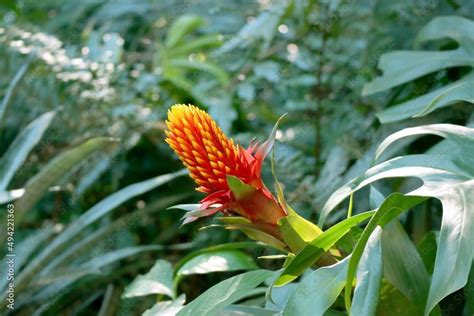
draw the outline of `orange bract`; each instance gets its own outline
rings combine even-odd
[[[168,119],[166,122],[168,129],[166,132],[167,137],[166,141],[189,170],[191,176],[200,187],[196,190],[209,194],[215,192],[229,189],[226,180],[226,175],[231,175],[248,178],[253,174],[251,166],[245,158],[245,151],[242,147],[235,145],[232,139],[228,139],[220,128],[208,113],[192,105],[188,105],[178,104],[173,106],[168,113]]]

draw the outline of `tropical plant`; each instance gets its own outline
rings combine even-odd
[[[473,225],[474,167],[473,91],[474,29],[472,1],[431,1],[395,3],[391,1],[235,1],[223,3],[210,0],[48,1],[3,1],[0,6],[0,172],[0,221],[9,229],[1,231],[1,291],[0,314],[13,315],[467,315],[474,313]]]

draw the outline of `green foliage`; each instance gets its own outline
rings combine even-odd
[[[0,210],[11,204],[15,209],[14,245],[10,235],[2,230],[1,241],[15,247],[15,311],[6,308],[7,271],[0,268],[0,314],[12,315],[410,315],[471,315],[474,311],[474,131],[473,127],[474,77],[474,8],[471,1],[404,2],[380,1],[205,1],[48,1],[8,1],[0,5],[0,99]],[[202,219],[214,211],[200,209],[199,199],[182,166],[163,141],[166,113],[173,103],[193,103],[207,110],[229,136],[246,148],[253,137],[263,141],[260,150],[273,158],[263,166],[263,178],[290,215],[279,220],[279,237],[262,231],[262,226],[240,216],[218,216],[213,220]],[[235,197],[248,195],[250,188],[238,178],[227,177]],[[199,219],[192,224],[181,226],[181,210],[186,211],[184,219]],[[4,247],[0,264],[6,267],[9,250]]]

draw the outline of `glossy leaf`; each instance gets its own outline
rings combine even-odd
[[[184,263],[176,273],[179,277],[181,275],[202,274],[217,272],[244,270],[251,270],[259,268],[254,262],[250,256],[238,250],[221,250],[219,251],[215,251],[203,253],[196,256]]]
[[[286,243],[295,254],[298,254],[306,245],[308,243],[313,240],[318,236],[322,234],[322,230],[317,226],[295,213],[290,215],[283,217],[278,221],[278,229]]]
[[[399,222],[395,221],[385,226],[382,235],[383,264],[384,272],[384,277],[411,301],[414,305],[419,307],[424,306],[429,291],[430,279],[428,274],[415,246]],[[424,311],[417,311],[421,313]]]
[[[425,200],[425,198],[412,196],[408,197],[398,193],[390,194],[373,216],[364,230],[357,243],[354,249],[349,263],[349,267],[346,284],[345,293],[345,299],[346,309],[350,310],[350,297],[352,290],[352,285],[357,272],[357,268],[362,256],[367,243],[374,230],[379,226],[383,227],[403,212],[420,203]]]
[[[173,298],[175,295],[173,289],[173,269],[170,263],[164,260],[158,260],[148,273],[144,275],[138,275],[125,289],[122,297],[127,298],[139,296],[143,296],[153,294],[163,294]]]
[[[304,248],[290,263],[284,270],[280,277],[275,281],[275,286],[281,286],[296,279],[299,276],[307,269],[311,267],[314,263],[352,228],[356,225],[366,220],[372,216],[375,212],[367,212],[365,213],[359,214],[345,220],[333,226],[317,237],[306,246]]]
[[[429,112],[423,113],[428,106],[430,111],[431,112],[435,110],[452,104],[456,99],[468,101],[469,103],[469,92],[464,93],[460,91],[455,92],[458,86],[465,87],[464,84],[474,81],[474,73],[473,71],[459,80],[442,87],[434,90],[428,93],[392,106],[381,111],[376,114],[381,123],[388,123],[398,121],[417,116],[421,116],[421,113],[428,114]],[[452,89],[456,89],[454,91],[450,92]]]
[[[407,195],[413,196],[436,197],[442,202],[443,210],[443,219],[440,232],[440,237],[432,280],[425,310],[425,314],[429,313],[440,300],[465,285],[471,264],[474,250],[469,244],[474,238],[472,211],[474,192],[474,180],[472,167],[474,163],[473,155],[468,154],[474,151],[474,129],[448,124],[436,124],[405,129],[389,137],[382,143],[377,152],[378,156],[392,143],[402,138],[413,135],[433,134],[445,137],[455,145],[450,153],[431,153],[399,157],[388,160],[369,169],[366,173],[335,192],[323,209],[322,214],[322,220],[341,201],[351,193],[379,179],[397,177],[417,177],[423,181],[423,185]],[[348,274],[351,275],[351,267]]]
[[[354,292],[353,302],[351,308],[351,315],[374,315],[377,307],[382,278],[382,247],[381,240],[382,230],[380,226],[377,226],[371,234],[368,240],[360,260],[357,270],[357,281]]]
[[[190,303],[177,313],[177,316],[192,315],[215,315],[221,310],[242,298],[246,296],[248,292],[254,289],[266,279],[272,276],[274,272],[266,270],[255,270],[238,275],[225,280],[213,286]]]
[[[344,287],[346,279],[349,257],[333,265],[320,268],[312,272],[308,275],[297,285],[290,298],[284,310],[283,315],[313,315],[315,316],[322,315],[330,308],[337,298]]]
[[[183,294],[179,296],[179,297],[172,301],[164,301],[156,303],[153,307],[145,311],[142,315],[143,316],[168,316],[175,315],[181,310],[184,305],[185,301],[185,295]]]

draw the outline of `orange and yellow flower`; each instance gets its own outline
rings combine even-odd
[[[169,109],[167,122],[166,141],[189,170],[190,175],[199,186],[197,190],[207,195],[201,202],[201,210],[209,210],[205,215],[209,215],[219,211],[229,215],[235,214],[245,217],[254,223],[276,225],[279,218],[286,216],[286,212],[265,186],[262,180],[261,171],[263,161],[268,152],[266,147],[252,144],[246,149],[229,139],[209,114],[193,105],[178,104]],[[233,176],[252,188],[252,192],[244,197],[237,198],[230,188],[227,180],[228,176]]]

